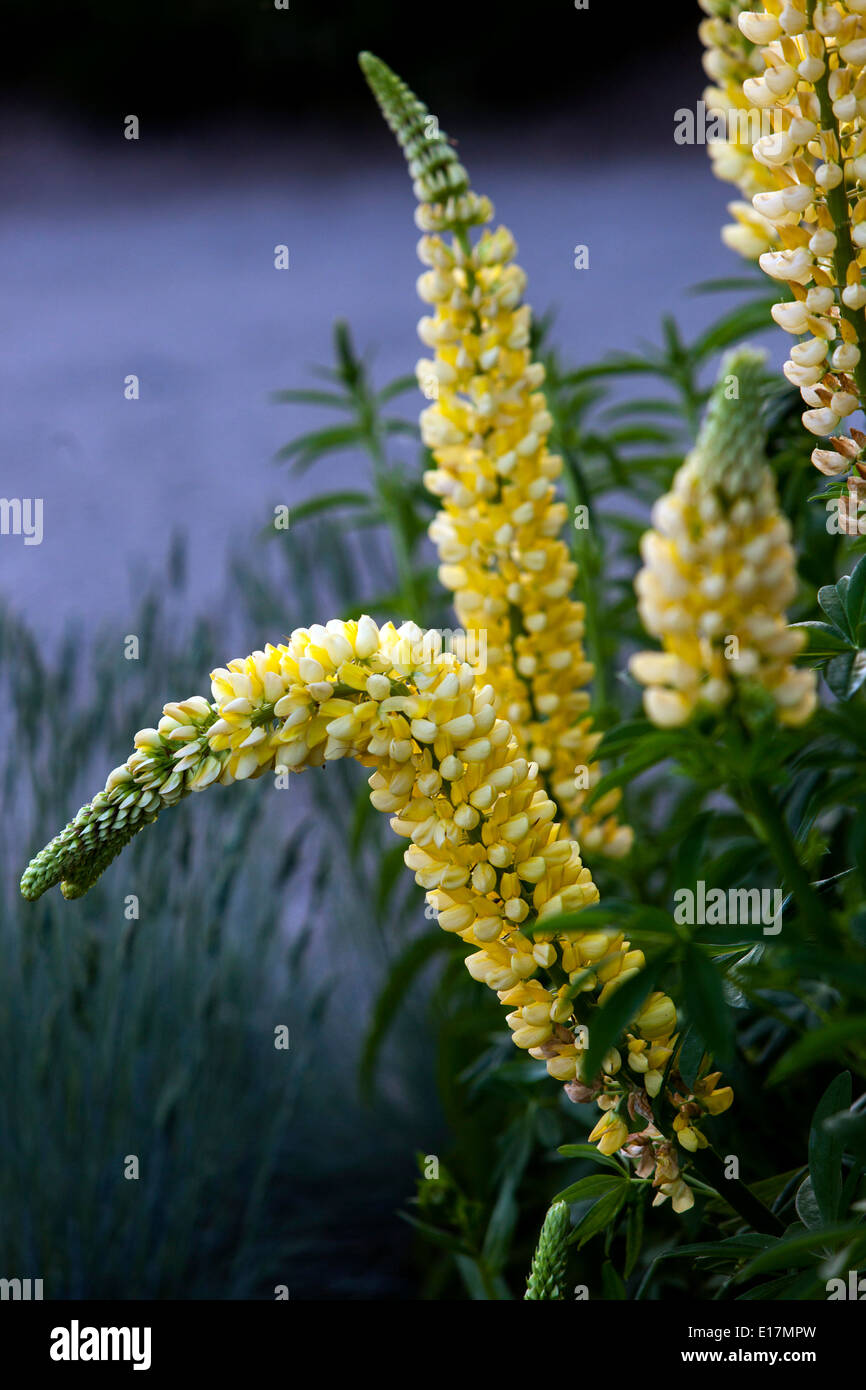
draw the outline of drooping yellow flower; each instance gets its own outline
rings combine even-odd
[[[763,61],[757,48],[738,28],[739,13],[748,8],[748,0],[698,0],[708,17],[699,26],[699,35],[704,45],[703,65],[712,85],[705,90],[703,98],[708,115],[712,114],[707,148],[715,175],[722,180],[736,185],[746,201],[736,200],[727,206],[735,221],[723,228],[722,238],[726,245],[748,259],[755,260],[778,242],[775,226],[752,207],[751,200],[755,195],[776,187],[773,175],[752,153],[753,145],[763,132],[759,127],[760,113],[751,107],[743,92],[743,84],[763,70]],[[724,137],[714,130],[716,117],[724,117]]]
[[[21,890],[31,900],[59,881],[66,896],[80,896],[132,836],[165,807],[208,785],[299,771],[350,755],[373,770],[370,781],[372,805],[391,816],[392,829],[412,842],[404,855],[443,928],[459,936],[473,950],[466,962],[472,976],[495,990],[508,1009],[516,1044],[536,1050],[560,1033],[571,1040],[568,1065],[551,1053],[551,1074],[565,1080],[576,1076],[580,1051],[573,1030],[575,1004],[562,978],[579,975],[588,961],[605,960],[595,983],[599,988],[644,960],[615,931],[587,933],[563,936],[543,930],[544,919],[594,903],[599,895],[577,845],[556,820],[556,808],[539,779],[537,766],[524,756],[508,722],[499,716],[493,686],[479,684],[472,666],[441,648],[441,637],[407,622],[399,630],[364,617],[356,622],[335,622],[296,630],[286,644],[267,647],[212,673],[212,702],[199,697],[166,706],[158,726],[138,732],[131,757],[109,775],[104,789],[27,867]]]
[[[789,525],[778,505],[774,479],[764,456],[759,410],[762,355],[744,347],[727,357],[696,446],[677,474],[671,491],[656,503],[652,513],[653,527],[642,539],[643,568],[636,577],[639,611],[646,630],[661,641],[664,650],[639,652],[630,661],[631,674],[645,686],[644,705],[648,717],[661,727],[675,727],[688,721],[698,707],[720,708],[730,701],[739,683],[755,683],[770,693],[780,722],[794,726],[807,720],[816,705],[816,673],[796,668],[790,662],[803,645],[803,634],[786,626],[785,609],[796,593],[797,581]]]
[[[404,856],[443,929],[457,935],[472,950],[466,961],[470,973],[499,994],[516,1044],[544,1062],[554,1078],[574,1084],[588,1039],[578,1020],[583,1000],[598,1001],[644,965],[643,955],[615,930],[545,932],[544,920],[598,901],[598,892],[576,844],[557,821],[555,807],[497,708],[493,688],[479,685],[474,670],[410,622],[399,629],[365,618],[296,630],[285,644],[271,645],[212,673],[212,701],[198,697],[166,705],[157,727],[140,730],[128,760],[109,775],[104,788],[28,866],[20,888],[32,900],[60,881],[65,897],[81,896],[138,830],[187,794],[214,784],[296,773],[349,755],[370,768],[371,803],[390,817],[393,831],[411,842]],[[640,1093],[640,1077],[623,1082],[620,1051],[612,1047],[587,1091],[605,1113],[595,1136],[613,1153],[629,1132],[623,1108]],[[675,1045],[676,1012],[670,999],[656,991],[636,1013],[627,1042],[629,1057],[646,1055],[648,1067],[663,1068]],[[696,1114],[713,1112],[712,1095],[697,1104]],[[646,1120],[629,1111],[637,1131]]]
[[[694,1204],[694,1195],[692,1190],[681,1176],[674,1180],[660,1185],[653,1200],[653,1207],[661,1205],[666,1199],[671,1198],[674,1212],[681,1214],[691,1209]]]
[[[583,804],[601,772],[592,760],[601,735],[593,730],[587,689],[594,671],[583,650],[584,606],[571,597],[577,570],[560,535],[569,515],[554,488],[563,463],[546,445],[553,422],[542,389],[544,370],[530,355],[530,308],[522,301],[527,277],[514,260],[516,248],[511,232],[486,228],[494,213],[490,201],[471,192],[465,171],[434,118],[390,69],[370,55],[361,55],[364,72],[409,161],[419,205],[415,218],[423,232],[418,254],[428,268],[418,281],[419,294],[432,310],[419,324],[420,339],[433,355],[417,363],[418,382],[432,403],[421,414],[421,430],[437,466],[425,474],[425,483],[442,505],[429,531],[440,553],[440,580],[453,594],[458,620],[469,636],[484,636],[487,662],[504,714],[585,851],[618,857],[629,851],[633,835],[613,814],[621,793],[615,789],[585,812]],[[468,228],[485,227],[473,245]]]
[[[861,455],[864,436],[838,436],[841,424],[866,401],[866,364],[863,360],[866,242],[866,9],[864,0],[816,4],[813,0],[766,0],[766,4],[739,5],[738,27],[747,41],[758,46],[764,69],[741,83],[744,97],[756,109],[773,118],[773,128],[753,143],[753,155],[773,179],[768,188],[753,192],[753,209],[777,229],[778,247],[759,256],[762,269],[794,295],[773,307],[774,320],[797,339],[783,371],[800,390],[808,407],[802,421],[813,434],[830,437],[831,448],[819,448],[812,454],[815,465],[829,477],[844,474]]]

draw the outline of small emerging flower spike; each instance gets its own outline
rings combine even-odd
[[[614,816],[621,794],[616,788],[587,812],[583,805],[602,772],[592,758],[601,736],[592,727],[587,689],[594,671],[583,649],[584,607],[570,597],[577,571],[560,536],[568,511],[554,490],[563,462],[546,448],[552,421],[542,389],[544,370],[529,354],[530,308],[521,301],[527,278],[514,261],[517,246],[507,229],[483,230],[473,245],[468,229],[488,223],[494,214],[489,200],[472,192],[466,173],[435,119],[402,81],[378,59],[362,53],[359,63],[406,156],[419,202],[415,220],[424,232],[418,253],[427,270],[418,281],[419,294],[432,310],[419,324],[419,336],[433,356],[417,363],[418,382],[431,404],[421,414],[422,436],[437,466],[425,474],[425,484],[442,506],[429,531],[440,555],[440,580],[453,593],[457,617],[465,631],[484,643],[501,708],[586,853],[620,857],[630,850],[633,833]]]
[[[560,1201],[553,1204],[548,1211],[543,1224],[527,1281],[527,1289],[524,1297],[525,1301],[562,1300],[565,1296],[565,1282],[568,1252],[568,1240],[571,1230],[569,1205],[565,1202]]]
[[[793,726],[807,721],[816,706],[816,674],[790,664],[803,644],[803,633],[786,626],[785,610],[797,591],[797,579],[788,521],[779,508],[774,478],[766,461],[760,411],[764,355],[744,347],[726,357],[695,448],[677,474],[671,491],[654,504],[653,527],[641,540],[644,565],[635,582],[640,614],[646,630],[662,642],[663,652],[637,652],[630,661],[631,674],[645,686],[644,705],[648,718],[663,728],[686,723],[698,708],[721,708],[730,701],[739,682],[758,684],[772,697],[779,722]]]
[[[863,471],[866,437],[857,428],[840,435],[846,420],[866,404],[866,336],[864,266],[866,262],[866,1],[768,0],[729,8],[742,36],[759,53],[762,69],[741,81],[742,96],[768,126],[752,146],[753,156],[769,175],[769,186],[751,192],[753,212],[775,228],[778,243],[758,257],[763,270],[789,292],[771,311],[782,330],[798,338],[783,369],[788,380],[799,388],[807,407],[802,422],[815,435],[828,438],[829,445],[814,449],[813,464],[828,477]]]
[[[598,1075],[587,1085],[577,1082],[586,1041],[585,1018],[646,963],[616,929],[545,931],[544,921],[598,901],[598,890],[539,779],[537,765],[524,756],[508,721],[498,716],[493,686],[478,684],[473,667],[441,649],[441,637],[407,622],[399,629],[364,618],[297,629],[285,645],[270,645],[211,673],[212,700],[197,697],[166,705],[157,727],[138,731],[130,757],[110,774],[103,790],[30,862],[21,882],[22,895],[33,900],[59,881],[67,898],[84,894],[123,846],[164,808],[213,784],[298,772],[349,756],[370,768],[371,803],[390,817],[393,831],[411,842],[404,856],[443,929],[458,936],[472,950],[465,963],[471,975],[498,994],[516,1045],[545,1063],[550,1075],[598,1102],[604,1114],[592,1136],[603,1152],[612,1153],[637,1135],[644,1147],[663,1137],[647,1127],[648,1097],[657,1095],[676,1043],[677,1011],[664,993],[653,992],[632,1018],[620,1048],[611,1048]],[[711,1107],[667,1092],[678,1117],[685,1112],[683,1147],[705,1143],[695,1120]]]

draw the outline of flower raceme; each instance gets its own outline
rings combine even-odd
[[[739,682],[758,684],[772,697],[780,723],[803,724],[816,705],[816,673],[795,667],[790,662],[803,645],[803,634],[786,626],[785,608],[796,592],[797,582],[789,525],[778,506],[774,479],[764,456],[759,410],[762,355],[747,347],[730,354],[724,363],[696,446],[676,475],[671,491],[654,504],[651,529],[640,543],[644,564],[636,579],[639,611],[646,630],[662,642],[663,652],[641,651],[631,658],[630,671],[645,687],[644,704],[648,717],[663,728],[684,724],[700,705],[718,709],[729,702]],[[729,397],[730,384],[736,383],[736,394]]]
[[[703,92],[707,111],[725,116],[726,138],[709,138],[707,146],[714,173],[719,179],[736,185],[743,198],[727,205],[735,221],[722,229],[722,241],[747,259],[754,260],[777,244],[778,234],[773,224],[752,206],[754,195],[776,188],[774,173],[753,156],[752,147],[758,135],[754,119],[757,113],[744,95],[743,84],[763,71],[763,61],[756,45],[738,27],[739,16],[748,6],[748,0],[698,0],[708,17],[700,24],[699,35],[704,46],[703,66],[713,85]]]
[[[753,209],[777,229],[780,246],[759,256],[762,269],[792,295],[773,306],[774,321],[798,340],[783,368],[788,379],[799,388],[807,406],[802,422],[814,435],[828,436],[831,448],[817,447],[812,456],[815,465],[828,476],[844,475],[860,457],[866,437],[855,429],[847,436],[837,433],[845,420],[862,407],[866,396],[866,364],[863,360],[866,244],[866,0],[816,4],[813,0],[770,0],[744,8],[737,21],[744,37],[758,46],[765,70],[743,81],[743,95],[755,107],[774,114],[777,129],[754,142],[753,155],[772,174],[773,186],[753,194]]]
[[[544,369],[529,353],[531,310],[522,301],[527,276],[514,262],[516,243],[506,228],[489,229],[493,206],[470,190],[467,175],[435,119],[393,72],[372,55],[363,54],[360,64],[406,155],[419,202],[415,220],[424,233],[417,249],[426,270],[418,281],[419,294],[432,311],[420,320],[419,335],[433,355],[418,362],[419,384],[431,403],[421,414],[421,431],[437,466],[425,474],[425,484],[442,506],[429,531],[439,553],[441,582],[453,593],[458,619],[467,632],[486,632],[488,669],[494,674],[500,707],[585,851],[619,857],[630,850],[633,835],[613,814],[621,793],[616,788],[587,812],[582,805],[601,772],[592,760],[601,735],[593,731],[586,688],[594,671],[583,650],[584,607],[570,597],[577,571],[560,536],[568,511],[554,492],[563,461],[547,449],[552,422],[543,391]],[[470,227],[485,228],[472,245]]]
[[[396,833],[411,842],[404,857],[443,927],[469,946],[468,971],[499,994],[517,1045],[546,1062],[550,1074],[568,1083],[573,1100],[595,1098],[604,1113],[592,1136],[607,1153],[630,1141],[650,1147],[647,1098],[657,1094],[676,1043],[677,1014],[671,1000],[657,990],[640,1006],[620,1048],[610,1048],[598,1077],[579,1081],[583,1037],[578,1022],[644,965],[643,955],[613,929],[559,932],[543,923],[597,901],[599,895],[575,841],[569,838],[532,762],[524,756],[507,720],[498,716],[494,688],[478,685],[474,670],[411,624],[381,626],[365,618],[296,630],[285,644],[270,646],[212,672],[212,700],[196,697],[166,705],[157,727],[139,730],[129,759],[109,774],[105,787],[29,865],[20,884],[24,896],[33,900],[59,881],[67,898],[82,895],[135,833],[184,796],[214,784],[299,772],[349,755],[370,768],[371,803],[387,814]],[[685,1102],[708,1114],[709,1106],[690,1097]],[[693,1125],[679,1142],[689,1150]]]

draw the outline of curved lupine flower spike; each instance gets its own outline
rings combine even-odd
[[[755,210],[751,200],[755,195],[776,188],[774,173],[752,155],[752,145],[761,132],[755,128],[760,115],[744,96],[743,84],[763,71],[764,64],[757,47],[738,28],[739,13],[748,8],[749,0],[698,0],[708,17],[700,24],[699,35],[704,46],[703,66],[712,83],[703,93],[707,113],[714,121],[723,113],[726,130],[723,138],[710,126],[707,147],[715,176],[738,187],[743,199],[728,204],[728,211],[736,220],[722,229],[723,242],[744,257],[754,260],[778,243],[778,234],[773,224]]]
[[[801,341],[792,347],[784,375],[800,389],[807,406],[802,422],[814,435],[829,436],[830,448],[816,448],[811,458],[827,476],[842,476],[854,466],[859,477],[866,436],[858,430],[839,436],[840,425],[866,402],[866,379],[863,265],[866,261],[866,0],[818,4],[811,0],[766,0],[766,4],[749,4],[737,18],[744,38],[759,46],[766,71],[743,82],[743,94],[751,104],[773,118],[774,127],[753,144],[754,157],[773,175],[773,188],[754,194],[753,208],[777,229],[780,248],[760,255],[760,266],[794,295],[773,307],[775,322]]]
[[[729,702],[739,682],[756,683],[771,694],[780,723],[798,725],[810,717],[816,703],[816,674],[790,665],[803,643],[803,633],[786,626],[785,609],[797,590],[795,559],[790,543],[790,527],[778,505],[774,478],[765,458],[760,412],[763,354],[744,347],[726,357],[696,446],[676,475],[671,492],[654,504],[653,527],[642,539],[641,550],[645,565],[635,580],[641,618],[648,632],[662,641],[664,652],[639,652],[632,657],[629,670],[645,687],[644,704],[648,717],[663,728],[684,724],[699,706],[720,708]]]
[[[372,805],[390,815],[394,832],[412,841],[404,857],[444,930],[457,934],[471,949],[467,969],[499,994],[516,1044],[545,1062],[552,1077],[568,1082],[572,1099],[596,1098],[604,1115],[591,1136],[607,1154],[630,1142],[646,1168],[647,1154],[664,1153],[660,1191],[678,1176],[677,1165],[650,1124],[649,1096],[657,1095],[675,1044],[676,1010],[665,994],[653,992],[638,1012],[622,1045],[634,1077],[621,1073],[622,1053],[613,1047],[590,1083],[577,1082],[588,1014],[645,964],[643,955],[612,929],[562,933],[544,929],[545,920],[598,901],[598,890],[539,779],[537,766],[523,755],[508,721],[497,716],[495,690],[478,684],[473,667],[441,649],[441,636],[406,623],[399,629],[366,618],[296,630],[285,645],[269,646],[212,673],[212,701],[198,697],[166,705],[158,726],[138,732],[131,757],[109,775],[105,788],[29,865],[21,881],[22,894],[33,900],[59,881],[67,897],[81,896],[128,841],[165,807],[211,784],[299,772],[349,755],[374,770],[370,779]],[[730,1090],[717,1091],[713,1083],[705,1099],[668,1095],[679,1111],[673,1127],[687,1151],[705,1143],[696,1120],[729,1104]]]
[[[486,643],[486,659],[506,717],[585,851],[619,857],[630,850],[633,833],[612,815],[621,795],[615,789],[586,813],[582,806],[601,771],[591,760],[602,735],[593,731],[586,688],[594,671],[583,650],[584,607],[570,598],[577,571],[559,534],[569,515],[553,486],[563,462],[546,449],[552,422],[542,390],[545,369],[529,355],[530,307],[521,303],[527,277],[513,261],[517,246],[507,229],[485,230],[473,245],[467,231],[492,220],[493,207],[469,188],[468,176],[434,117],[394,73],[369,53],[359,61],[387,120],[406,154],[418,201],[419,256],[429,269],[418,281],[420,297],[434,307],[431,316],[420,319],[419,335],[434,356],[417,363],[418,382],[432,403],[421,415],[422,435],[437,465],[424,475],[426,486],[442,503],[429,532],[439,551],[441,582],[453,593],[458,620],[467,633]]]

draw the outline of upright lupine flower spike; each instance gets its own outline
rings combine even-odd
[[[547,1212],[533,1258],[524,1301],[560,1300],[565,1297],[565,1280],[568,1251],[568,1238],[571,1230],[569,1205],[565,1202],[560,1201],[553,1204]]]
[[[724,115],[726,129],[724,139],[711,127],[707,146],[714,173],[720,180],[735,184],[746,201],[738,200],[727,205],[735,221],[722,229],[722,241],[747,259],[754,260],[777,244],[778,236],[774,225],[753,208],[751,200],[756,194],[776,187],[772,171],[754,157],[751,147],[761,132],[755,128],[761,113],[752,109],[743,92],[743,83],[763,71],[763,61],[757,47],[738,28],[738,18],[750,0],[698,0],[708,17],[700,24],[699,35],[704,45],[703,66],[712,84],[704,93],[705,107],[715,120],[720,113]]]
[[[596,1006],[644,966],[644,957],[613,929],[559,933],[544,922],[597,901],[598,892],[539,777],[537,765],[524,756],[508,721],[498,716],[494,689],[478,683],[472,666],[441,650],[441,637],[405,623],[399,630],[365,618],[296,630],[286,644],[267,647],[212,673],[212,696],[166,705],[159,724],[136,734],[134,752],[108,778],[105,788],[28,866],[20,888],[32,900],[59,881],[67,897],[84,893],[125,843],[166,806],[209,785],[300,771],[348,756],[371,768],[371,802],[390,816],[393,831],[411,841],[404,857],[444,930],[459,936],[472,951],[466,962],[471,975],[497,992],[517,1045],[545,1063],[550,1074],[596,1099],[604,1114],[593,1135],[605,1153],[640,1140],[642,1157],[662,1136],[647,1129],[648,1096],[657,1095],[676,1041],[676,1010],[665,994],[653,992],[637,1012],[621,1045],[629,1063],[624,1071],[619,1049],[611,1048],[598,1075],[585,1085],[577,1081],[585,1039],[585,1022]],[[667,1093],[679,1116],[685,1104],[690,1116],[713,1112],[708,1102]],[[686,1150],[706,1141],[691,1118],[679,1140]]]
[[[760,411],[763,354],[744,347],[726,357],[696,446],[675,477],[672,490],[654,505],[653,528],[642,537],[643,568],[635,579],[640,614],[646,630],[662,642],[663,652],[640,652],[631,658],[630,671],[645,686],[644,703],[648,717],[663,728],[684,724],[699,706],[724,707],[740,682],[758,683],[772,696],[779,721],[792,726],[806,721],[816,705],[816,673],[790,665],[803,643],[803,634],[786,626],[785,607],[796,594],[797,582],[789,524],[779,509],[774,479],[764,455]]]
[[[737,18],[744,38],[758,46],[766,71],[742,82],[744,97],[755,107],[773,116],[774,129],[753,143],[754,157],[773,175],[773,187],[753,195],[753,208],[777,228],[780,248],[761,254],[760,263],[766,274],[786,285],[793,297],[773,306],[773,319],[799,340],[784,367],[786,377],[799,388],[808,407],[802,421],[813,434],[830,437],[831,448],[817,448],[811,458],[828,477],[844,474],[860,459],[866,436],[854,429],[848,437],[837,435],[843,421],[866,402],[866,363],[862,356],[866,333],[863,267],[866,256],[866,7],[864,0],[836,0],[826,4],[808,0],[766,0],[766,4],[749,4]]]
[[[554,485],[563,463],[546,448],[552,421],[543,392],[544,368],[529,355],[530,309],[521,300],[527,277],[513,261],[517,246],[507,229],[484,230],[473,246],[466,229],[492,220],[492,204],[470,191],[467,174],[427,109],[381,61],[363,53],[359,59],[372,89],[407,158],[419,204],[415,219],[425,234],[418,245],[420,258],[430,269],[418,279],[420,297],[435,307],[433,314],[420,320],[419,335],[434,357],[417,363],[418,382],[432,403],[421,415],[422,435],[437,465],[425,475],[425,485],[442,503],[429,532],[439,551],[441,582],[452,591],[459,623],[477,641],[483,640],[502,709],[584,849],[617,857],[629,851],[633,835],[613,814],[621,794],[615,789],[586,813],[582,806],[601,772],[592,759],[601,735],[593,731],[586,688],[594,671],[583,650],[584,606],[570,598],[577,571],[560,536],[568,510],[556,497]]]

